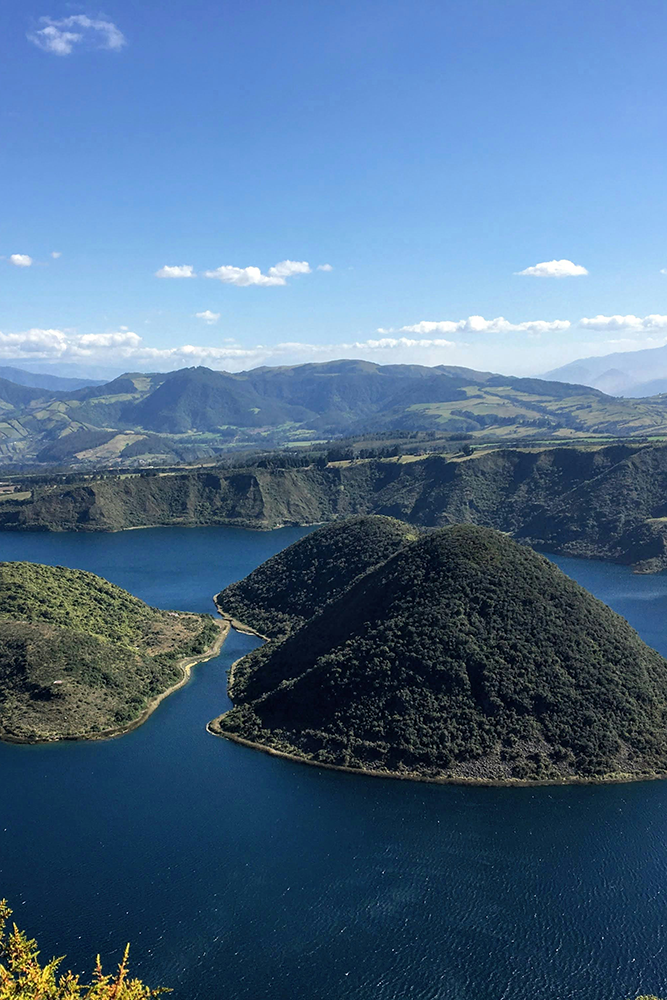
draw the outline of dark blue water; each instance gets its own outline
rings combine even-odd
[[[165,701],[142,728],[113,742],[30,747],[0,746],[0,894],[10,898],[20,924],[38,938],[44,954],[67,952],[69,966],[89,970],[98,949],[111,966],[127,940],[132,942],[133,969],[150,982],[174,986],[176,1000],[372,1000],[401,998],[503,1000],[613,1000],[667,989],[667,781],[603,787],[479,789],[384,781],[320,771],[263,755],[206,734],[205,724],[225,707],[225,670],[254,640],[233,634],[219,658],[197,668],[192,683]],[[291,528],[267,534],[224,528],[182,529],[168,528],[107,535],[0,535],[0,559],[23,558],[92,569],[156,605],[210,611],[210,595],[304,532]],[[645,639],[667,654],[667,576],[635,577],[623,568],[558,558],[562,568],[627,617]]]

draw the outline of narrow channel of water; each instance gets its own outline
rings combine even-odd
[[[225,669],[255,641],[233,633],[219,658],[197,668],[190,684],[163,703],[142,728],[120,739],[103,743],[18,747],[0,744],[0,894],[10,898],[19,923],[37,937],[44,954],[68,952],[68,965],[89,970],[97,950],[113,965],[126,941],[132,941],[133,969],[149,981],[175,987],[175,1000],[388,1000],[478,997],[482,1000],[623,1000],[640,992],[666,992],[667,781],[615,786],[529,789],[474,789],[383,781],[327,772],[270,757],[207,735],[204,725],[226,705]],[[90,569],[158,606],[212,611],[212,594],[306,532],[302,528],[260,533],[223,528],[153,529],[113,534],[0,534],[0,559],[26,559]],[[645,640],[667,655],[667,576],[637,577],[622,567],[558,558],[563,569],[629,619]]]

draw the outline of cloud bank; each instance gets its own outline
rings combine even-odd
[[[651,314],[641,318],[631,314],[629,315],[614,315],[608,316],[600,315],[590,318],[582,318],[578,324],[585,329],[611,332],[618,331],[634,331],[641,333],[646,331],[667,329],[667,315]]]
[[[351,357],[372,359],[382,363],[417,363],[432,364],[457,362],[473,366],[503,365],[502,359],[507,357],[507,341],[503,339],[484,340],[484,357],[475,357],[472,343],[453,339],[441,334],[523,334],[527,338],[544,333],[558,334],[571,327],[572,332],[598,332],[607,338],[584,345],[580,339],[570,346],[598,353],[658,346],[667,342],[667,315],[655,314],[640,317],[628,315],[584,317],[577,322],[537,320],[513,324],[501,317],[487,320],[479,315],[456,321],[424,321],[392,331],[381,329],[379,337],[322,344],[297,341],[245,346],[228,337],[207,345],[188,343],[166,348],[147,346],[139,334],[125,328],[102,333],[79,334],[75,331],[52,328],[34,328],[21,332],[0,332],[0,359],[17,361],[21,359],[88,362],[116,367],[120,365],[147,370],[166,370],[195,365],[238,370],[263,364],[301,363]],[[194,315],[211,326],[219,319],[219,314],[206,310]],[[544,348],[539,358],[535,358],[534,365],[543,364]],[[563,344],[562,337],[550,343]],[[525,356],[526,344],[520,348]]]
[[[40,17],[39,24],[43,26],[27,34],[27,39],[42,50],[60,56],[69,56],[76,46],[83,48],[118,51],[126,45],[126,38],[113,22],[100,19],[93,19],[85,15],[74,15],[57,20],[49,17]]]
[[[378,328],[378,332],[383,334],[392,332],[423,334],[439,333],[452,335],[460,333],[467,334],[498,334],[518,332],[536,335],[567,330],[571,327],[570,321],[564,320],[546,321],[540,320],[523,322],[515,325],[502,317],[488,320],[481,316],[476,315],[457,321],[422,321],[412,325],[402,326],[398,330]]]
[[[515,273],[521,276],[550,277],[558,278],[588,275],[588,271],[585,267],[575,264],[572,261],[565,259],[542,262]]]

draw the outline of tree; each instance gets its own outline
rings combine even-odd
[[[14,924],[7,933],[6,926],[12,912],[5,900],[0,900],[0,1000],[147,1000],[169,990],[162,989],[152,990],[137,979],[130,979],[128,973],[129,944],[126,948],[117,972],[113,975],[104,975],[98,955],[91,984],[82,983],[79,976],[70,972],[59,974],[58,970],[63,958],[55,958],[41,966],[37,944]]]

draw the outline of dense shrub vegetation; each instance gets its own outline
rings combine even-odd
[[[63,959],[55,958],[45,964],[40,963],[37,943],[14,925],[7,932],[6,925],[12,913],[5,900],[0,900],[0,1000],[144,1000],[169,991],[149,989],[139,979],[130,979],[128,969],[128,947],[116,973],[111,975],[104,975],[99,957],[90,983],[82,983],[80,977],[69,972],[58,973]]]
[[[584,778],[661,773],[667,770],[667,661],[643,643],[627,623],[543,557],[498,532],[465,524],[436,531],[404,547],[349,585],[330,603],[322,592],[323,610],[282,639],[256,650],[236,665],[231,690],[236,707],[216,722],[217,730],[315,761],[375,770],[491,780]],[[321,532],[307,538],[311,551]]]
[[[120,588],[89,572],[17,562],[0,564],[0,738],[37,740],[90,735],[126,726],[139,716],[153,699],[183,677],[181,659],[204,653],[219,633],[212,616],[167,612],[152,608]]]
[[[408,541],[416,539],[417,533],[406,524],[390,517],[369,516],[353,518],[322,528],[279,553],[260,566],[243,580],[228,587],[215,598],[219,609],[263,634],[274,637],[300,626],[317,612],[325,601],[332,601],[361,574],[393,554]]]

